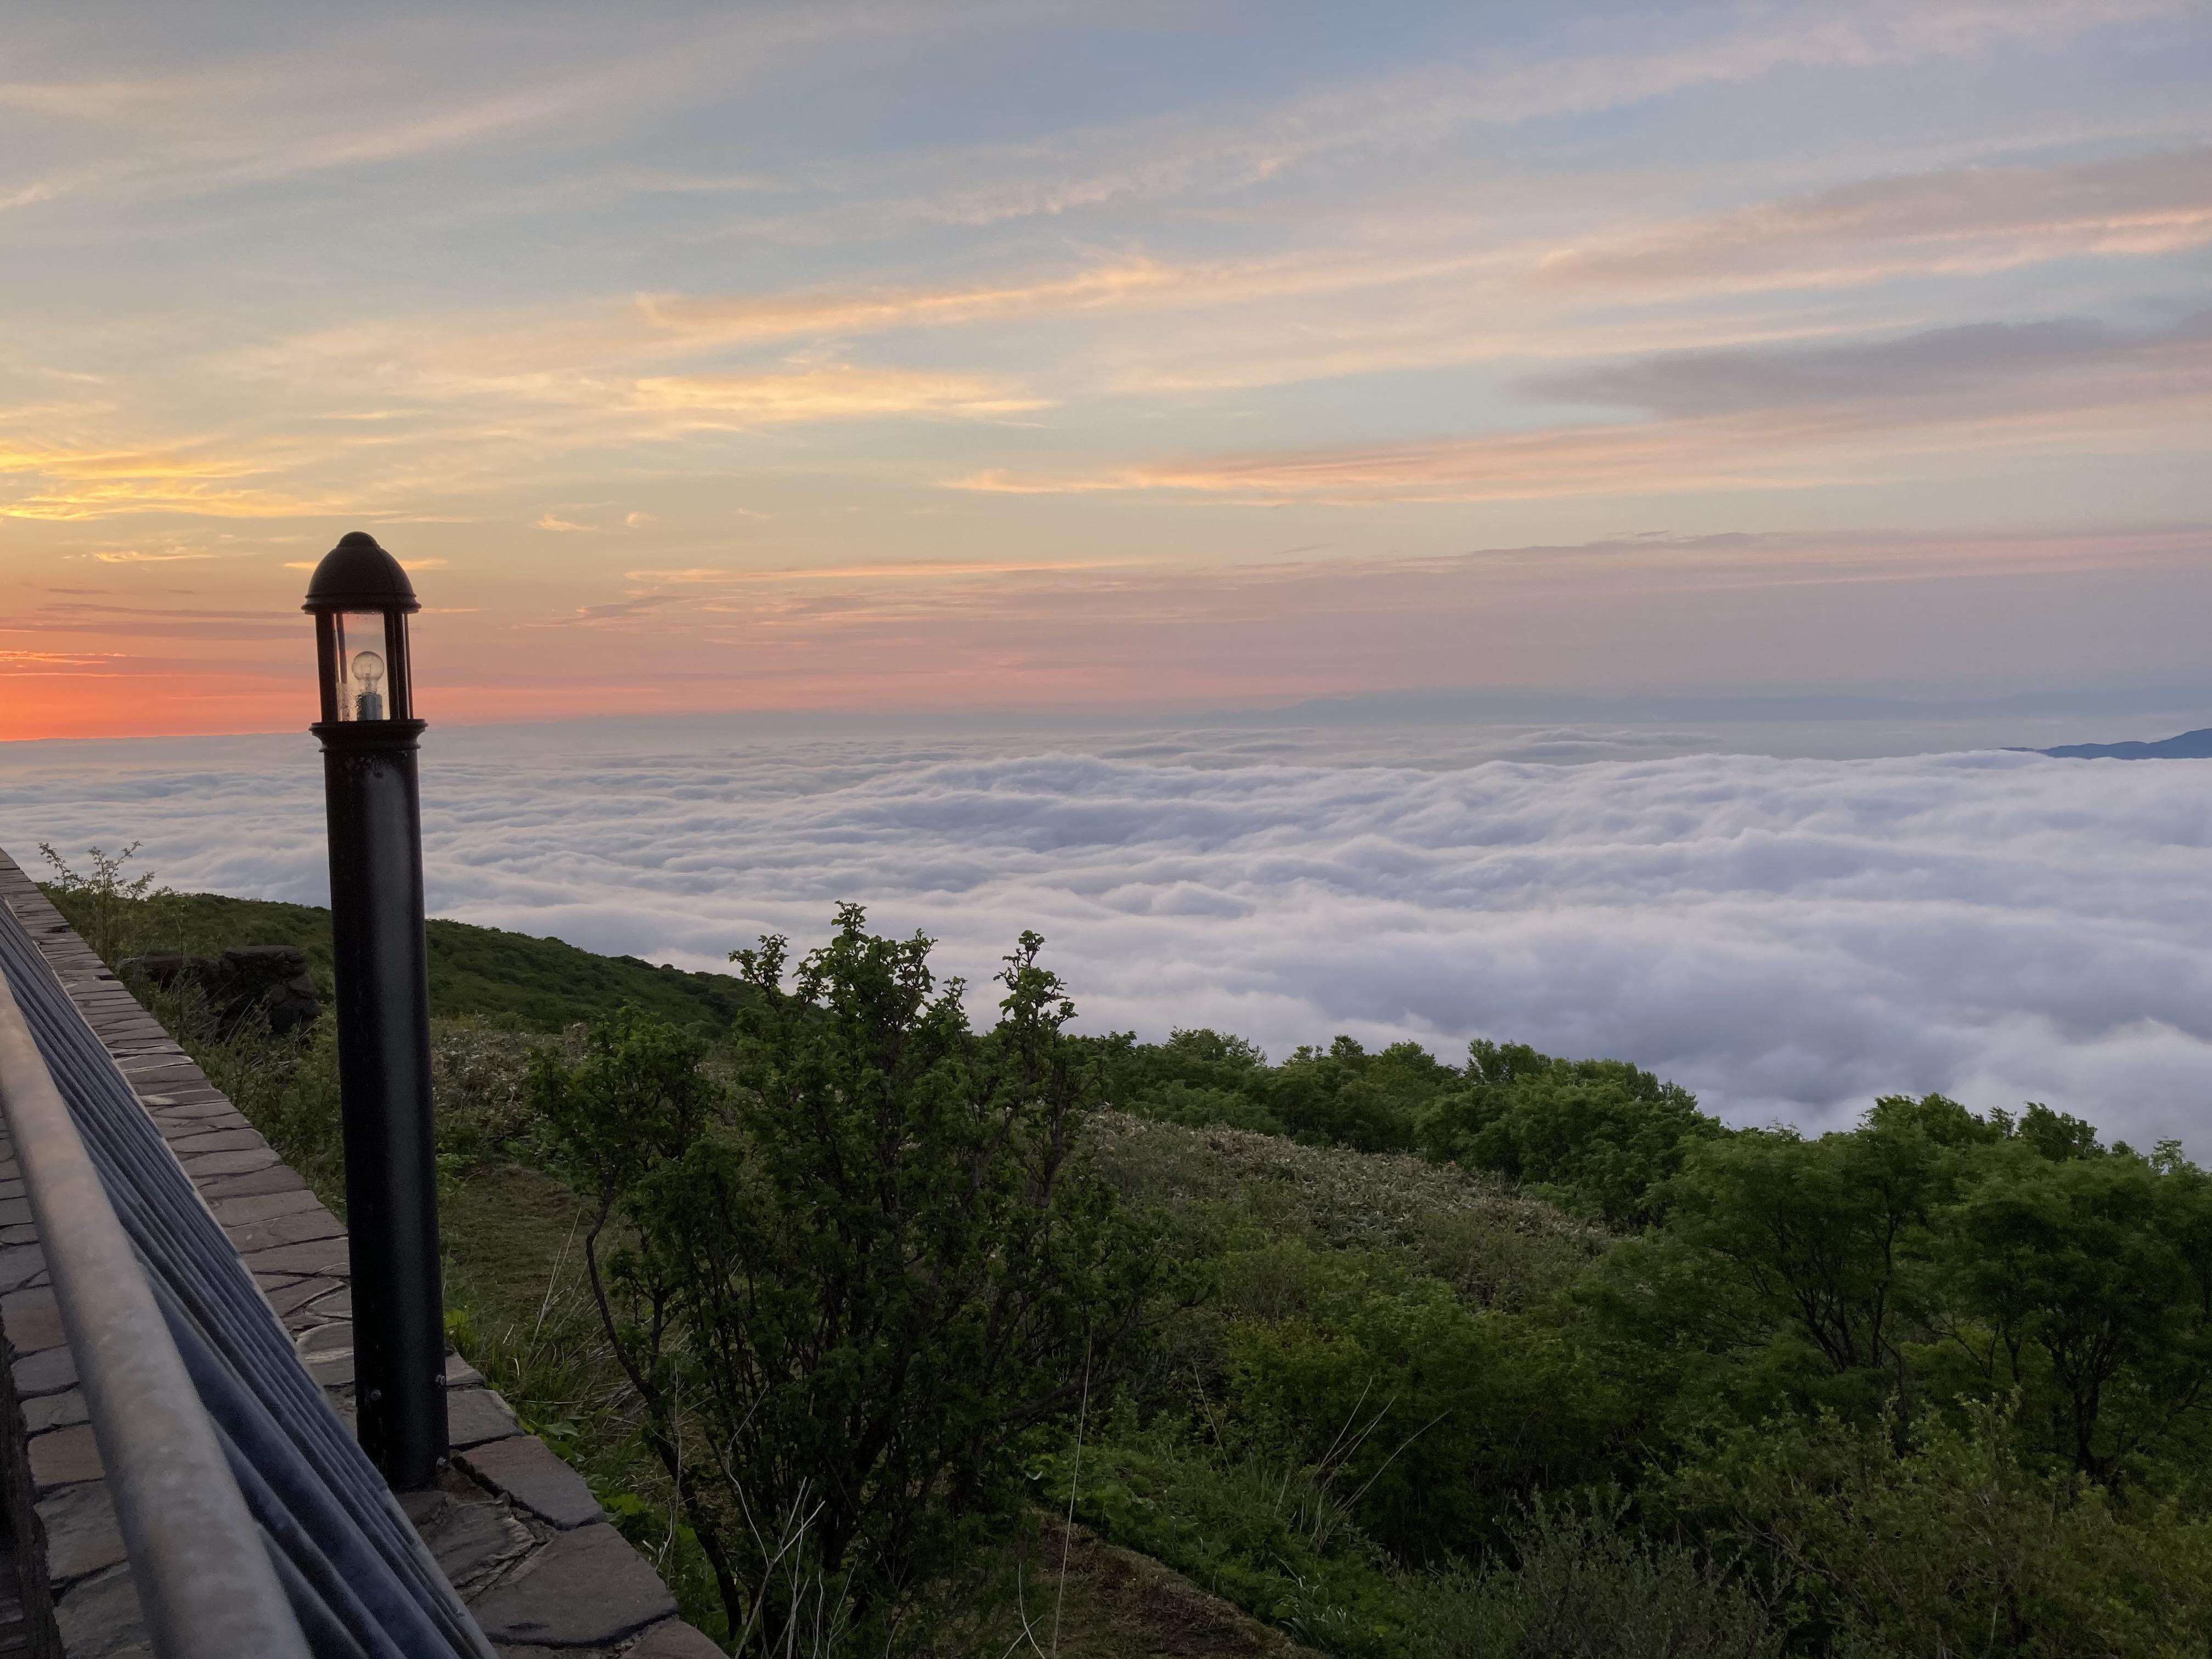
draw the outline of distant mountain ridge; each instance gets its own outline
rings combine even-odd
[[[2068,758],[2108,758],[2127,760],[2172,758],[2212,759],[2212,728],[2203,728],[2185,732],[2166,739],[2150,742],[2132,741],[2106,744],[2079,744],[2054,747],[2035,751],[2046,756]]]
[[[2166,686],[2094,690],[2065,689],[2001,696],[1911,698],[1848,693],[1769,694],[1588,693],[1535,687],[1407,688],[1311,698],[1274,707],[1221,707],[1194,714],[1245,726],[1381,726],[1581,721],[1732,723],[1822,720],[1963,719],[2054,716],[2163,719],[2202,708],[2212,698],[2212,688]]]

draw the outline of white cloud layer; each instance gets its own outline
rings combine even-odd
[[[1979,1109],[2044,1099],[2142,1144],[2172,1134],[2212,1152],[2203,1111],[2212,1089],[2212,763],[2070,763],[1990,751],[1867,760],[1680,754],[1680,734],[1535,732],[1417,767],[1418,742],[1292,733],[1073,738],[795,737],[733,743],[698,726],[479,729],[435,734],[425,758],[426,834],[433,913],[704,968],[765,929],[817,941],[836,900],[863,901],[879,927],[938,936],[942,966],[982,984],[1019,929],[1042,932],[1091,1029],[1212,1024],[1251,1036],[1273,1054],[1345,1030],[1374,1043],[1411,1036],[1452,1058],[1476,1034],[1527,1041],[1553,1053],[1625,1056],[1683,1083],[1732,1120],[1843,1124],[1878,1092],[1945,1089]],[[177,886],[320,902],[325,892],[319,765],[304,737],[0,749],[0,845],[27,866],[42,839],[70,849],[143,839],[145,862]]]

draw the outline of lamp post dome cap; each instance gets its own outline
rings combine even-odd
[[[356,531],[346,533],[319,564],[313,574],[302,609],[314,613],[350,611],[416,611],[421,608],[410,582],[400,563],[367,532]]]

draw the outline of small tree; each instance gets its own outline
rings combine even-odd
[[[2025,1388],[2030,1407],[2043,1406],[2051,1426],[2051,1446],[2086,1476],[2116,1483],[2126,1462],[2201,1413],[2212,1382],[2212,1182],[2183,1160],[2162,1169],[2130,1156],[2049,1158],[2008,1147],[1988,1158],[1975,1185],[1948,1215],[1938,1257],[1954,1297],[1987,1328],[1990,1381]]]
[[[1074,1011],[1028,933],[1006,963],[998,1026],[980,1035],[966,1021],[958,980],[939,986],[927,965],[930,941],[871,937],[860,907],[844,906],[830,943],[801,958],[787,993],[785,940],[732,954],[758,1000],[741,1015],[727,1105],[700,1076],[697,1046],[634,1010],[596,1028],[580,1068],[543,1061],[532,1084],[567,1161],[600,1206],[586,1253],[605,1324],[641,1401],[647,1433],[718,1578],[738,1651],[775,1648],[852,1623],[895,1626],[903,1595],[953,1565],[980,1525],[1018,1500],[1021,1442],[1065,1416],[1122,1359],[1135,1331],[1147,1270],[1105,1187],[1077,1157],[1082,1125],[1095,1095],[1091,1070],[1062,1029]],[[629,1237],[603,1262],[603,1231],[618,1215]]]
[[[145,902],[168,896],[170,889],[155,887],[152,872],[126,880],[122,872],[142,843],[134,842],[112,856],[98,847],[89,848],[90,870],[82,873],[73,868],[50,842],[40,842],[40,852],[56,873],[46,889],[58,907],[104,963],[112,969],[135,949],[151,928],[142,921]]]

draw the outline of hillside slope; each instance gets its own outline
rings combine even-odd
[[[555,1032],[629,1001],[686,1026],[725,1030],[748,993],[732,976],[658,966],[635,957],[599,956],[560,940],[435,918],[427,923],[430,1010],[434,1018],[480,1018],[513,1029]],[[331,981],[331,919],[326,908],[199,893],[168,895],[143,907],[149,926],[135,948],[213,951],[240,944],[294,945],[305,951],[318,984],[327,994]]]

